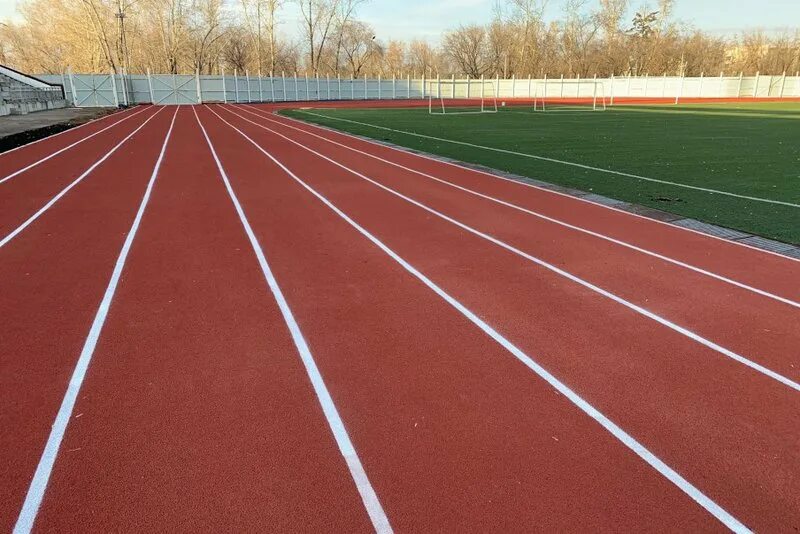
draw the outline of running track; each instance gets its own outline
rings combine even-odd
[[[0,479],[0,530],[5,531],[497,531],[797,531],[800,518],[800,262],[276,116],[272,105],[137,107],[0,156]]]

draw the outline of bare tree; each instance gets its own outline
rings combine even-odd
[[[198,0],[191,21],[193,66],[200,72],[211,73],[216,65],[220,53],[219,46],[225,34],[225,22],[222,15],[223,0]]]
[[[473,78],[477,78],[487,73],[491,67],[487,55],[487,44],[486,31],[482,26],[473,25],[471,26],[463,26],[458,29],[445,34],[443,44],[444,49],[447,55],[452,58],[463,74]]]
[[[244,13],[255,48],[256,64],[259,73],[266,66],[269,72],[274,72],[277,61],[276,14],[283,4],[285,0],[241,0]],[[266,33],[269,62],[265,66],[263,49],[264,33]]]
[[[303,20],[303,27],[308,48],[309,58],[309,67],[314,75],[319,74],[320,61],[336,17],[339,6],[341,0],[296,0],[300,8]]]
[[[358,21],[349,21],[342,30],[341,35],[341,50],[350,68],[350,73],[353,78],[358,77],[368,60],[378,52],[378,47],[375,42],[374,30],[365,23]]]

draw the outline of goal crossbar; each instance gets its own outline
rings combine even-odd
[[[497,100],[497,88],[495,80],[486,79],[464,80],[427,80],[424,89],[428,96],[429,114],[464,114],[497,113],[498,109]]]
[[[607,107],[607,100],[605,92],[605,85],[602,81],[590,80],[548,80],[536,82],[533,95],[533,111],[542,111],[553,110],[566,107],[575,110],[591,108],[592,111],[605,111]]]

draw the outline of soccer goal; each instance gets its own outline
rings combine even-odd
[[[425,89],[428,96],[430,114],[460,114],[497,113],[498,109],[497,100],[497,88],[495,80],[460,80],[448,79],[427,80]]]
[[[590,80],[568,80],[558,79],[537,82],[534,89],[533,102],[533,111],[605,111],[607,107],[607,100],[605,92],[605,86],[602,81]]]

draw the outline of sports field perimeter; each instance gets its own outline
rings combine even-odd
[[[293,117],[444,156],[659,209],[735,229],[791,243],[800,243],[800,133],[800,103],[743,103],[636,106],[617,106],[601,112],[577,108],[535,113],[530,106],[505,107],[495,114],[461,114],[429,115],[427,108],[375,109],[344,108],[282,111]]]

